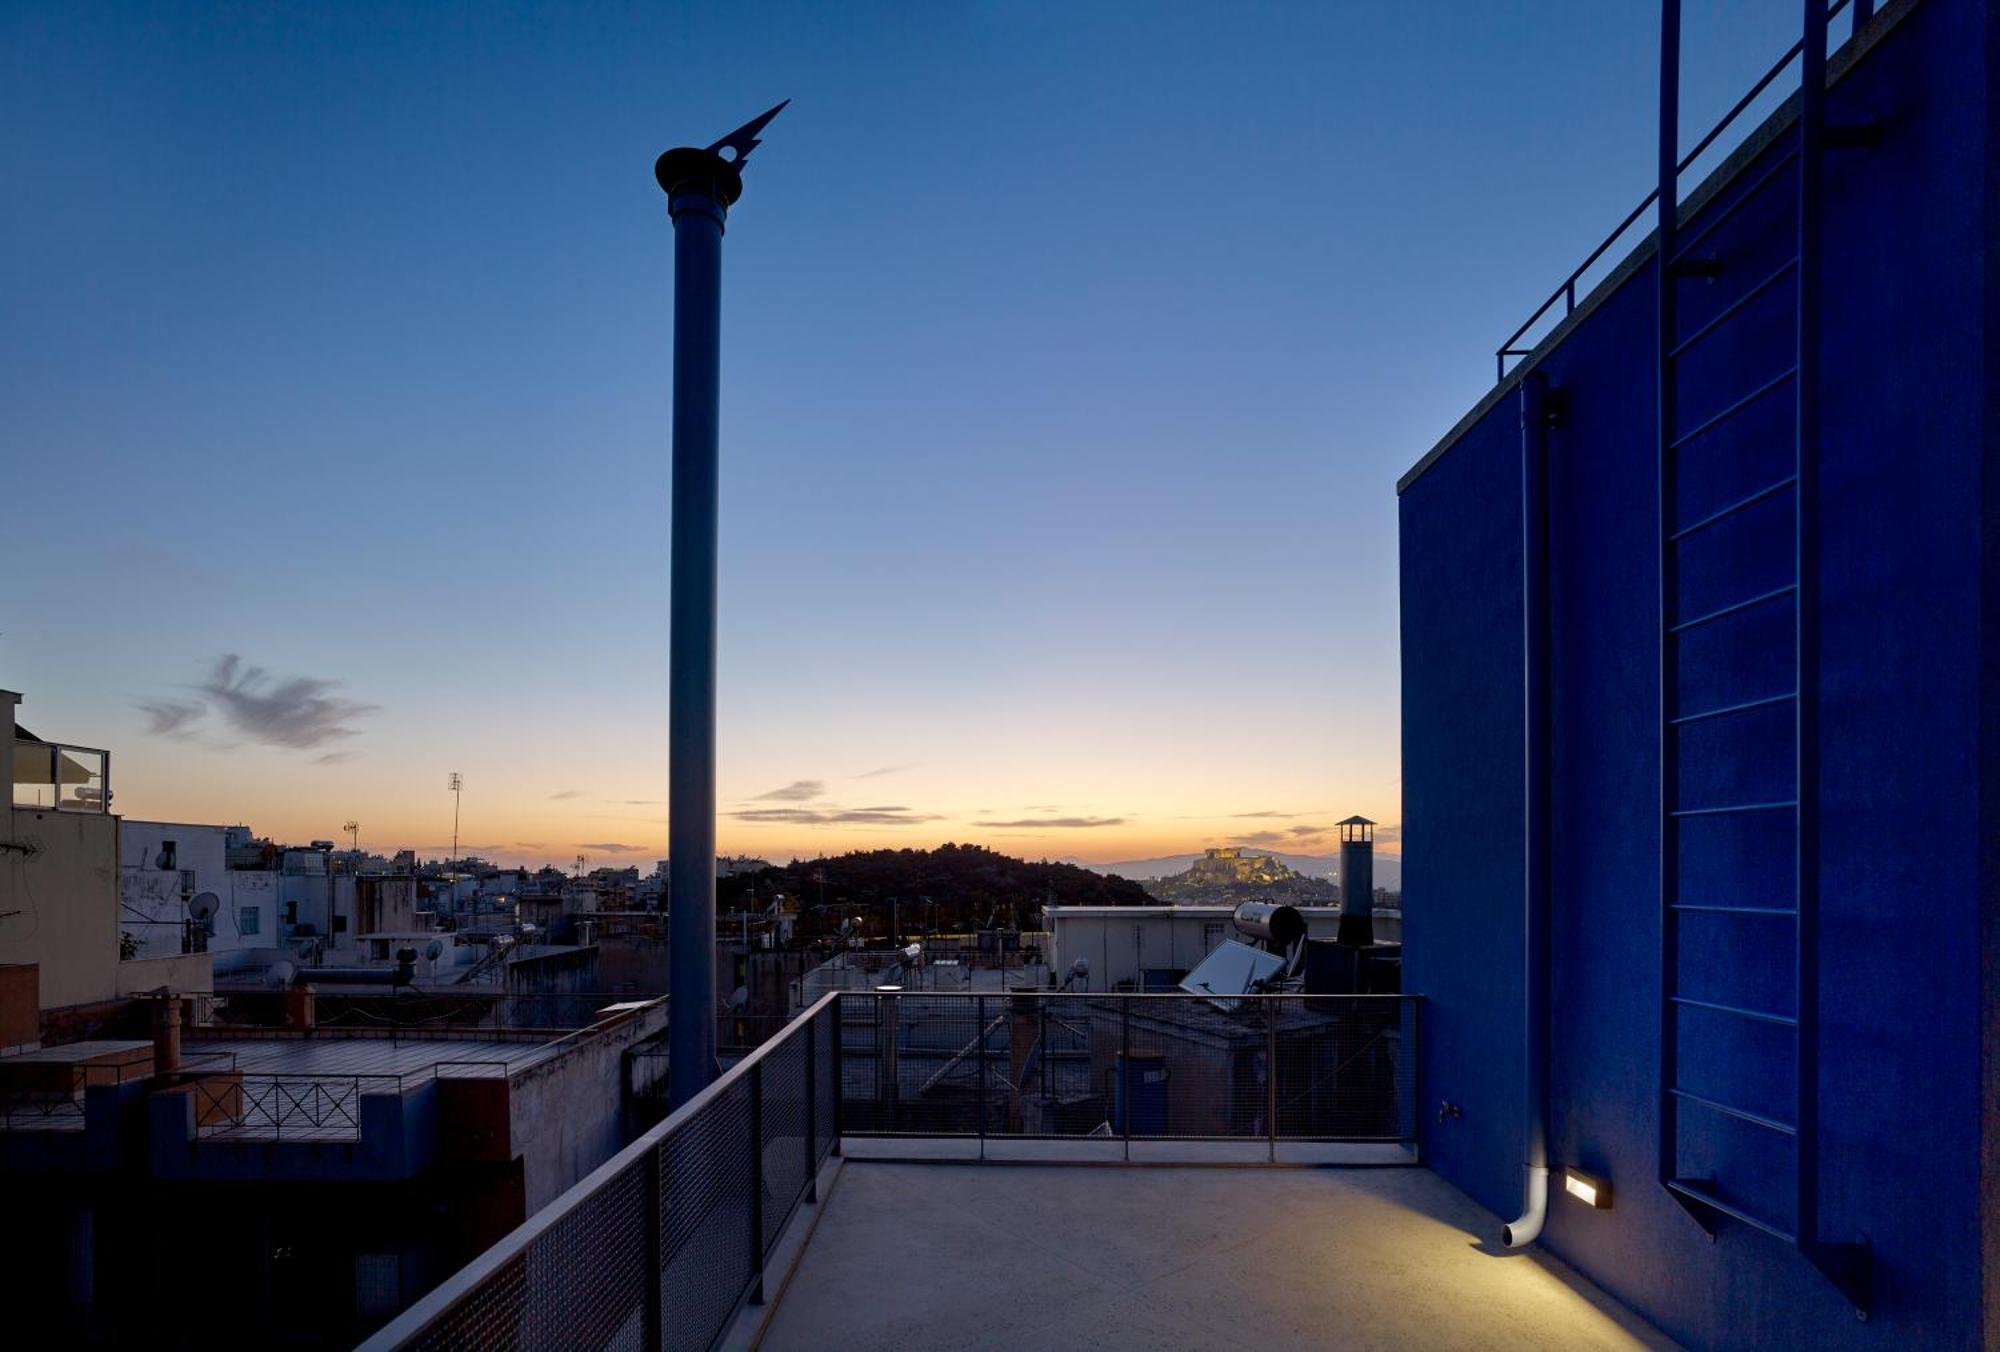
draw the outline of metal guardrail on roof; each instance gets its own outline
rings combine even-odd
[[[1401,996],[1072,995],[1054,992],[953,994],[829,993],[678,1110],[367,1341],[364,1349],[707,1348],[723,1338],[745,1301],[761,1300],[766,1262],[842,1135],[1166,1139],[1414,1141],[1418,999]]]
[[[1507,378],[1509,358],[1524,358],[1532,353],[1536,344],[1519,345],[1560,303],[1564,317],[1576,310],[1580,285],[1588,272],[1659,202],[1659,189],[1655,186],[1496,350],[1496,381]],[[1803,39],[1791,46],[1678,162],[1677,172],[1684,173],[1716,144],[1729,128],[1801,57]],[[1852,33],[1858,33],[1874,14],[1874,0],[1855,0]],[[1847,8],[1850,0],[1837,0],[1827,9],[1829,19]]]

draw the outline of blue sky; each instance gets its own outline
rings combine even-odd
[[[112,748],[117,808],[131,816],[244,821],[286,837],[329,836],[354,815],[368,844],[437,847],[449,838],[448,769],[466,773],[465,841],[507,859],[649,860],[663,849],[670,230],[650,165],[668,145],[709,141],[785,96],[730,223],[725,264],[722,845],[773,854],[974,838],[1013,852],[1109,859],[1255,837],[1319,848],[1339,815],[1398,821],[1395,479],[1491,385],[1493,349],[1646,190],[1652,165],[1657,13],[1647,0],[1533,4],[8,5],[0,25],[0,463],[16,564],[0,597],[0,684],[26,693],[22,720],[44,735]],[[1791,0],[1688,6],[1689,137],[1791,40]]]

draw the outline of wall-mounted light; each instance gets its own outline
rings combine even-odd
[[[1611,1207],[1611,1186],[1608,1180],[1601,1179],[1572,1168],[1566,1168],[1563,1173],[1565,1191],[1571,1196],[1592,1207],[1606,1209]]]

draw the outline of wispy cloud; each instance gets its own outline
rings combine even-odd
[[[642,806],[656,806],[664,803],[663,799],[627,799],[625,800],[605,800],[619,805]]]
[[[913,768],[915,764],[906,763],[883,766],[855,775],[855,779],[869,779],[881,777],[903,772]]]
[[[815,825],[915,825],[942,819],[937,815],[897,805],[849,808],[826,805],[821,807],[746,809],[729,814],[733,819],[754,824]]]
[[[1301,824],[1288,828],[1288,835],[1295,837],[1306,837],[1323,835],[1331,829],[1326,827]]]
[[[312,758],[312,763],[319,765],[329,765],[338,764],[352,759],[355,753],[344,751],[325,753]]]
[[[1238,843],[1252,845],[1274,845],[1285,843],[1287,839],[1287,833],[1273,830],[1266,830],[1243,835],[1235,838]]]
[[[583,796],[583,790],[573,788],[559,791],[549,795],[550,800],[570,800]]]
[[[579,850],[592,851],[603,854],[648,853],[649,847],[644,845],[615,842],[578,842],[576,846]]]
[[[210,677],[197,688],[218,707],[224,720],[234,731],[253,742],[293,749],[312,749],[333,741],[359,735],[352,722],[377,711],[379,707],[334,695],[341,683],[334,680],[301,676],[274,679],[265,669],[246,663],[234,652],[219,659]]]
[[[545,843],[541,842],[515,842],[515,848],[524,850],[539,851],[546,849]]]
[[[975,822],[974,825],[984,828],[1073,829],[1084,829],[1125,825],[1127,817],[1061,816]]]
[[[825,784],[819,780],[797,780],[787,785],[755,796],[754,801],[805,802],[823,797],[825,793]]]
[[[165,698],[139,703],[136,707],[147,716],[148,724],[145,730],[149,735],[185,740],[193,737],[196,727],[207,713],[207,706],[201,702]]]

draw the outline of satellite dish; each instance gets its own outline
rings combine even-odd
[[[747,988],[743,986],[738,986],[732,992],[729,998],[729,1007],[734,1011],[739,1011],[746,1007],[748,997]]]
[[[426,945],[425,956],[427,960],[434,962],[441,956],[443,949],[441,941],[433,939]]]
[[[197,921],[207,921],[215,914],[219,906],[219,897],[214,892],[201,892],[192,898],[188,904],[189,915]]]
[[[1087,958],[1079,957],[1072,963],[1071,970],[1072,975],[1079,978],[1083,978],[1089,975],[1090,967]]]
[[[294,964],[287,960],[280,960],[269,968],[268,976],[270,983],[273,987],[281,989],[290,986],[296,971]]]
[[[923,952],[921,944],[913,942],[901,950],[903,958],[910,964],[915,964],[921,959]]]
[[[173,851],[163,850],[157,854],[155,861],[155,867],[162,870],[170,870],[176,868],[176,859]]]

